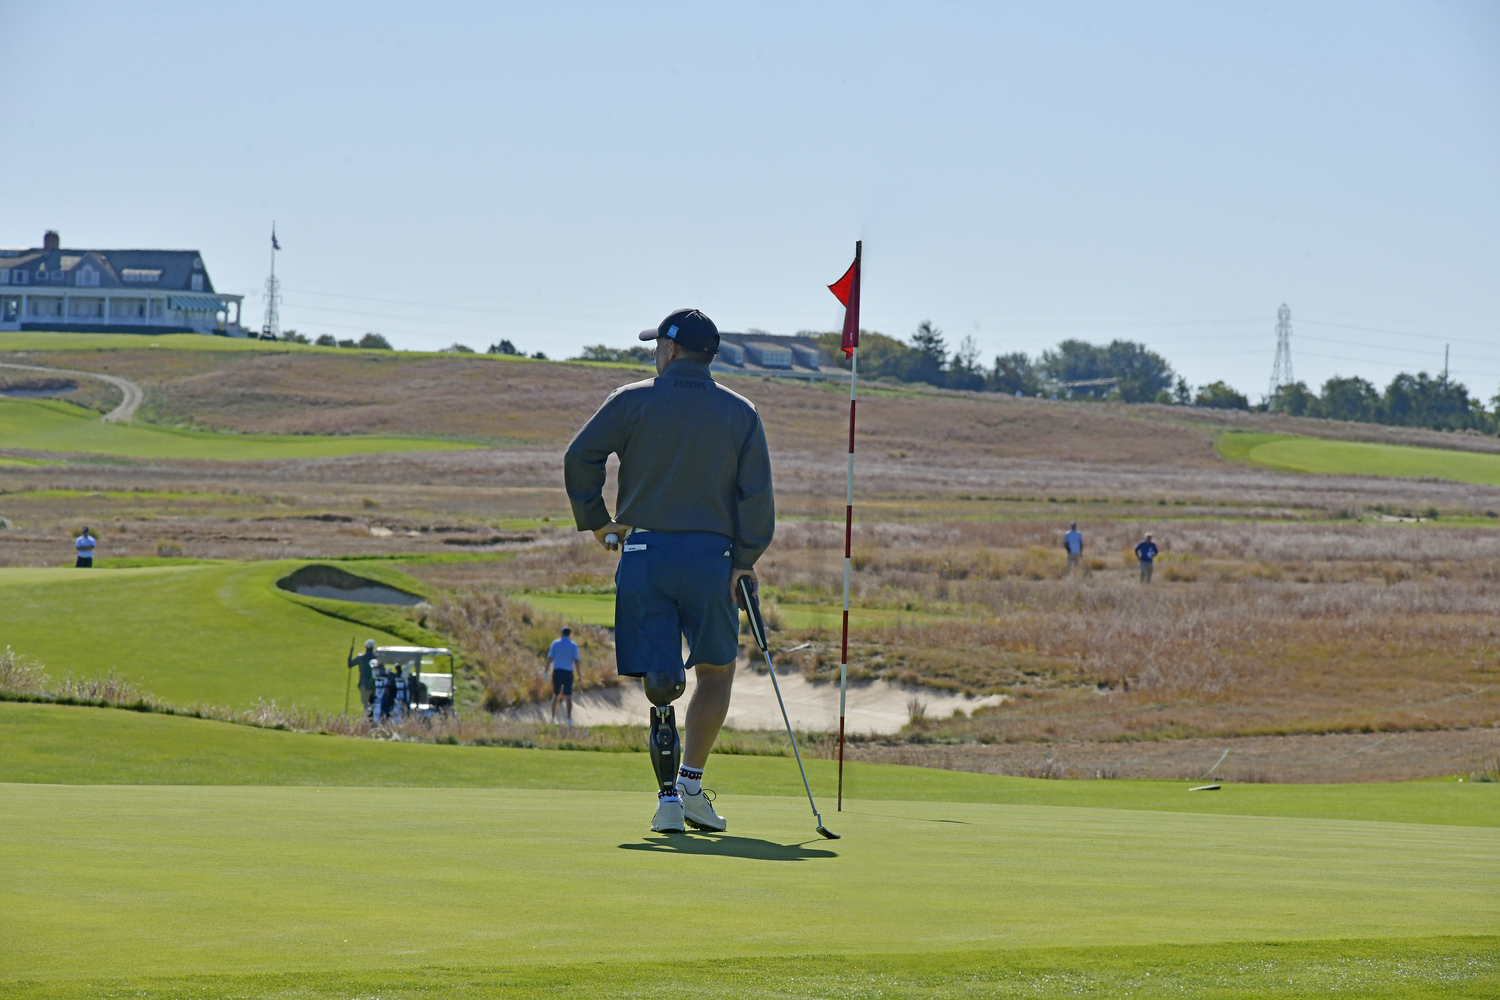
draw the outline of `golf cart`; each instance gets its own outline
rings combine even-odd
[[[409,678],[406,689],[409,703],[404,708],[424,715],[452,710],[454,703],[454,655],[449,649],[417,646],[381,646],[375,650],[381,664],[386,668],[399,667],[402,674]],[[428,671],[423,664],[436,665],[437,657],[448,657],[448,673]]]

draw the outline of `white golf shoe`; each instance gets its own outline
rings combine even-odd
[[[678,792],[683,804],[683,812],[686,822],[696,829],[715,832],[723,832],[727,827],[727,820],[716,813],[713,806],[714,792],[710,789],[702,788],[695,794],[688,792],[680,781],[677,786]]]
[[[685,833],[683,801],[664,798],[658,798],[658,806],[651,827],[652,832],[669,833]]]

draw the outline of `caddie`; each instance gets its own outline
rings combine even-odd
[[[619,674],[639,678],[653,707],[648,745],[659,788],[652,831],[684,833],[684,824],[720,832],[728,825],[712,806],[712,792],[702,787],[703,769],[728,711],[738,645],[737,580],[744,575],[755,585],[754,565],[773,539],[775,517],[769,454],[759,413],[750,401],[714,381],[708,369],[721,341],[715,324],[696,308],[675,311],[639,339],[654,342],[657,377],[618,387],[571,441],[565,456],[565,484],[579,531],[591,531],[608,550],[621,549],[616,575],[616,657]],[[684,692],[686,668],[695,669],[697,682],[679,739],[673,702]],[[602,496],[608,456],[619,455],[617,505],[612,517]],[[689,651],[685,664],[681,655],[684,637]]]

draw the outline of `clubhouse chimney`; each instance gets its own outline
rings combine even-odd
[[[47,251],[54,251],[59,249],[60,245],[60,240],[59,233],[54,230],[49,230],[44,233],[43,249]]]

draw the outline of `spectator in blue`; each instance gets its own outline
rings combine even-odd
[[[1067,558],[1066,574],[1070,575],[1079,568],[1083,543],[1083,539],[1077,523],[1073,520],[1070,524],[1070,530],[1064,535],[1064,545]]]
[[[1158,548],[1152,539],[1152,534],[1145,534],[1144,540],[1135,547],[1135,553],[1138,557],[1140,568],[1140,583],[1150,583],[1152,578],[1153,561],[1158,553]]]
[[[85,525],[80,536],[75,540],[76,559],[75,568],[92,568],[93,562],[93,555],[96,545],[96,540],[89,528]]]
[[[551,644],[548,654],[554,697],[551,710],[551,722],[558,723],[557,715],[559,704],[566,698],[566,723],[572,726],[572,695],[575,673],[581,664],[578,645],[570,638],[571,628],[563,627],[559,638]]]

